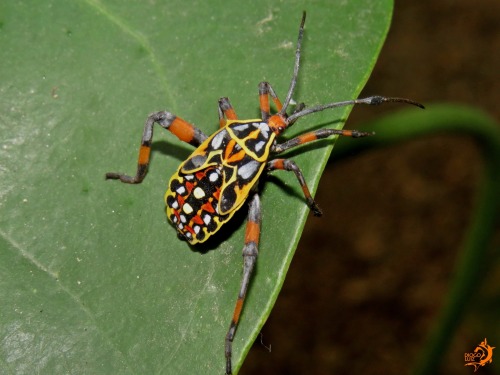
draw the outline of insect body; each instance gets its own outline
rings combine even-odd
[[[248,202],[248,212],[243,252],[243,275],[232,319],[225,340],[226,374],[232,374],[232,344],[253,270],[257,259],[261,222],[261,214],[258,182],[263,175],[274,170],[283,170],[293,172],[297,178],[309,207],[316,217],[323,213],[312,197],[299,167],[291,159],[275,158],[277,154],[297,146],[334,135],[361,137],[373,134],[354,130],[322,129],[305,133],[282,143],[277,138],[299,118],[331,108],[360,104],[377,105],[387,102],[404,102],[424,108],[421,104],[407,99],[376,96],[309,107],[300,104],[290,116],[286,113],[296,85],[299,68],[301,47],[305,20],[305,11],[300,26],[293,75],[285,101],[281,102],[271,85],[267,81],[259,84],[259,94],[261,119],[239,120],[228,98],[219,99],[219,130],[209,137],[193,125],[167,111],[156,112],[148,116],[144,128],[135,177],[119,173],[106,173],[106,179],[118,179],[126,183],[140,183],[145,177],[149,163],[154,123],[168,130],[180,139],[196,147],[195,151],[183,162],[170,180],[165,198],[167,216],[176,228],[179,236],[192,244],[202,243],[219,230],[244,204]],[[277,112],[271,115],[269,98],[274,102]]]
[[[256,184],[266,165],[275,136],[267,123],[258,119],[243,121],[230,121],[221,129],[203,142],[179,168],[177,172],[171,179],[165,197],[167,209],[167,216],[177,228],[178,232],[192,244],[204,241],[219,229],[245,202],[252,188]]]

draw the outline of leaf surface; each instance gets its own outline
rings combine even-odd
[[[150,171],[143,184],[132,186],[103,179],[108,171],[134,172],[143,123],[150,112],[166,109],[193,123],[209,134],[217,129],[217,98],[228,95],[240,119],[259,116],[257,84],[266,79],[284,99],[292,73],[295,46],[302,9],[308,11],[301,69],[295,100],[311,105],[356,97],[370,74],[388,28],[392,7],[391,1],[330,2],[318,1],[306,6],[301,2],[204,2],[80,1],[69,2],[24,0],[0,5],[0,49],[3,61],[0,76],[0,299],[1,368],[15,374],[154,374],[222,374],[224,370],[224,340],[240,283],[245,212],[240,212],[210,247],[193,249],[177,239],[174,229],[167,222],[162,198],[169,178],[192,149],[161,129],[156,129]],[[234,344],[234,368],[239,368],[247,351],[267,318],[279,292],[308,213],[294,175],[276,171],[262,190],[263,222],[259,260]],[[300,167],[314,192],[334,141],[328,140],[288,152]],[[341,127],[350,109],[345,108],[312,115],[298,122],[285,137],[320,127]],[[319,202],[327,210],[329,202]]]

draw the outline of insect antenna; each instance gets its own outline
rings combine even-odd
[[[346,106],[359,104],[376,105],[380,105],[387,102],[399,102],[413,105],[423,109],[423,105],[415,101],[405,98],[377,96],[331,103],[307,108],[297,108],[295,112],[286,118],[286,124],[289,126],[293,124],[298,118],[306,116],[313,113],[322,111],[327,109]],[[293,74],[287,94],[282,107],[278,114],[286,117],[286,110],[289,105],[296,86],[300,62],[301,48],[304,30],[304,26],[306,18],[306,13],[304,10],[299,30],[296,50],[296,54]]]
[[[331,103],[307,108],[294,113],[286,119],[287,124],[290,124],[296,121],[298,118],[306,116],[313,113],[322,111],[327,109],[346,106],[359,104],[376,105],[380,105],[387,102],[397,102],[409,104],[416,106],[423,109],[425,108],[422,104],[407,98],[390,97],[376,96],[373,96],[365,98],[357,99]]]
[[[306,20],[306,12],[304,11],[299,29],[298,42],[297,40],[296,54],[293,74],[287,94],[282,107],[278,114],[286,117],[286,112],[287,108],[290,103],[293,94],[296,86],[298,73],[299,69],[300,61],[301,46],[303,37],[305,20]]]

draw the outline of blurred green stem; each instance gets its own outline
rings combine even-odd
[[[491,262],[487,259],[488,255],[498,256],[498,247],[489,253],[490,245],[498,220],[500,209],[500,127],[491,117],[474,108],[450,104],[432,105],[425,110],[407,110],[367,124],[362,128],[377,132],[377,136],[360,139],[355,142],[337,142],[332,159],[338,159],[361,150],[385,146],[420,136],[446,133],[461,134],[471,137],[477,142],[485,164],[485,174],[477,195],[476,207],[471,219],[469,228],[465,236],[457,262],[453,280],[442,310],[430,334],[428,342],[415,366],[413,374],[420,375],[436,373],[456,330],[464,316],[469,302],[480,284]],[[477,267],[470,267],[473,263]]]

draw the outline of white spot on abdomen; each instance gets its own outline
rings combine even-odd
[[[253,160],[245,164],[238,169],[238,174],[241,178],[246,179],[247,179],[253,175],[256,171],[260,165],[260,163]]]

